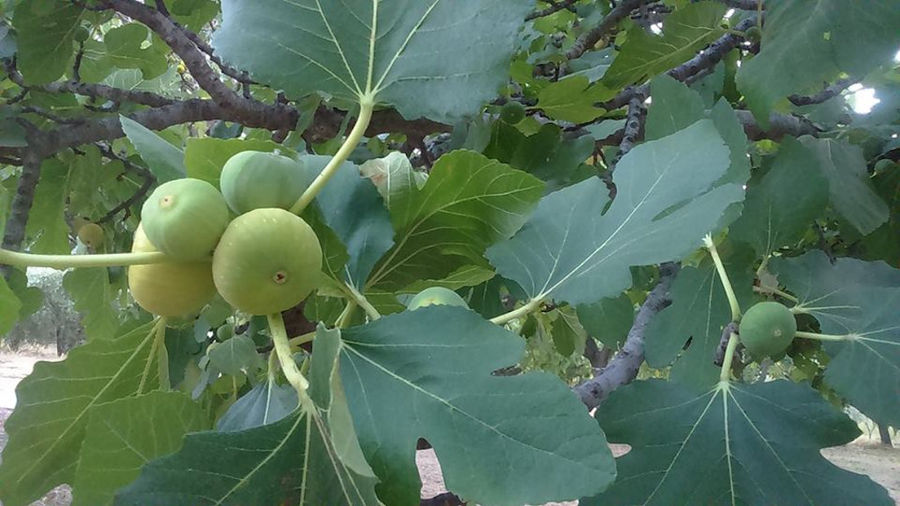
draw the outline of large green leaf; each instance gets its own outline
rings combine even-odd
[[[489,504],[533,504],[573,498],[602,490],[614,479],[615,467],[603,435],[591,422],[583,406],[562,382],[544,372],[508,377],[492,376],[492,371],[517,363],[525,347],[522,339],[462,307],[432,306],[384,317],[371,324],[343,331],[341,374],[363,451],[382,482],[378,489],[383,502],[394,505],[418,504],[420,483],[414,457],[418,437],[426,438],[436,450],[448,488],[468,500]]]
[[[531,5],[515,0],[392,0],[347,0],[340,2],[263,0],[259,1],[223,0],[223,22],[212,38],[216,53],[237,66],[246,69],[256,78],[297,97],[318,91],[355,101],[368,95],[377,102],[393,105],[407,118],[427,117],[445,122],[476,112],[505,83],[509,59],[515,47],[514,39]]]
[[[538,107],[551,118],[577,123],[585,123],[590,122],[604,114],[605,110],[594,105],[609,99],[616,94],[601,85],[591,85],[587,77],[575,75],[549,84],[541,90],[538,96]]]
[[[807,229],[823,213],[828,200],[828,183],[818,170],[818,161],[811,151],[792,138],[786,138],[781,145],[769,171],[754,185],[748,191],[742,214],[730,228],[730,235],[735,239],[750,244],[760,257],[765,257],[783,246],[791,246],[801,239]]]
[[[109,282],[108,270],[104,267],[92,268],[74,269],[66,273],[63,278],[63,287],[72,299],[76,310],[81,314],[81,321],[88,339],[110,339],[114,337],[119,327],[117,308],[113,304],[116,294]]]
[[[109,30],[104,35],[104,41],[107,52],[106,57],[111,66],[124,69],[140,69],[145,80],[153,79],[165,73],[168,68],[168,61],[167,56],[171,50],[160,40],[153,37],[148,45],[147,39],[150,32],[146,26],[138,23],[129,23]]]
[[[274,423],[236,432],[204,432],[187,435],[181,450],[172,455],[152,461],[144,467],[139,478],[116,496],[116,504],[126,506],[266,505],[271,504],[329,505],[379,505],[374,490],[375,479],[361,455],[337,375],[338,345],[329,343],[329,332],[320,329],[309,375],[312,401],[308,400],[288,416]]]
[[[338,236],[346,248],[349,257],[341,275],[341,280],[361,289],[378,260],[393,246],[391,218],[376,187],[369,179],[362,177],[358,167],[351,163],[347,162],[342,165],[316,199],[324,221]],[[327,164],[331,157],[324,156],[309,156],[302,158],[311,174],[318,174]]]
[[[74,506],[100,506],[112,504],[115,491],[134,480],[138,475],[141,467],[152,459],[177,451],[186,433],[203,430],[209,427],[208,417],[204,409],[182,393],[157,391],[141,396],[122,399],[94,407],[91,411],[72,488]]]
[[[699,267],[683,267],[670,288],[672,305],[651,320],[645,333],[645,355],[648,364],[655,368],[662,369],[670,365],[670,378],[692,388],[705,389],[718,378],[720,370],[713,362],[724,328],[731,320],[731,311],[723,286],[712,261],[708,258]],[[720,251],[738,302],[745,308],[754,302],[752,288],[754,276],[753,264],[753,254],[747,250],[739,250],[728,255],[723,246]]]
[[[19,311],[22,305],[19,299],[7,284],[6,279],[0,276],[0,336],[4,335],[12,329],[19,317]]]
[[[258,384],[236,401],[218,421],[216,425],[216,430],[224,432],[233,432],[252,428],[273,423],[279,421],[292,413],[298,404],[298,397],[296,391],[288,385],[278,384],[271,378],[266,381]]]
[[[703,235],[712,231],[728,206],[743,199],[743,191],[739,185],[730,183],[714,186],[729,168],[729,152],[711,120],[702,120],[677,133],[636,147],[618,163],[614,177],[618,192],[608,211],[603,212],[609,203],[607,186],[598,178],[592,178],[546,196],[530,220],[514,238],[489,248],[488,257],[502,275],[519,283],[529,296],[536,298],[550,297],[576,305],[595,302],[603,298],[616,295],[631,285],[630,266],[653,264],[680,258],[700,246]]]
[[[0,498],[6,506],[15,506],[29,504],[57,485],[73,480],[91,408],[100,404],[150,391],[158,386],[157,370],[152,352],[154,335],[151,324],[146,324],[114,340],[96,340],[72,350],[63,362],[37,362],[31,375],[19,382],[16,390],[17,407],[4,426],[9,438],[0,467]]]
[[[900,307],[900,271],[882,262],[868,262],[851,258],[840,258],[832,265],[823,251],[813,250],[797,258],[772,260],[769,268],[778,275],[778,280],[798,297],[799,304],[797,308],[816,317],[823,333],[844,336],[847,340],[825,343],[825,349],[833,358],[828,365],[825,376],[827,383],[852,404],[873,419],[885,425],[900,426]]]
[[[893,505],[887,492],[867,477],[844,470],[825,460],[819,449],[851,442],[860,432],[855,423],[824,400],[809,386],[780,381],[750,385],[721,384],[699,395],[675,382],[651,380],[637,382],[615,391],[597,411],[596,416],[611,441],[629,444],[632,448],[628,454],[618,459],[619,479],[605,494],[580,503],[584,505],[683,504],[746,504],[751,505],[792,504],[848,504]]]
[[[137,122],[124,116],[119,116],[124,132],[151,171],[156,177],[159,184],[172,180],[185,177],[186,171],[184,164],[184,154],[182,150],[174,146],[158,135]]]
[[[813,163],[817,163],[822,174],[828,182],[831,206],[862,234],[869,234],[889,219],[889,207],[874,190],[870,182],[865,159],[861,148],[843,141],[832,139],[818,139],[806,136],[800,139],[804,146],[810,150],[813,156]]]
[[[765,21],[762,34],[761,52],[748,61],[744,61],[737,74],[737,84],[758,121],[767,128],[769,111],[778,102],[791,94],[820,90],[823,82],[833,80],[841,71],[860,78],[879,65],[890,62],[900,44],[900,13],[895,0],[871,0],[863,2],[840,0],[808,0],[793,2],[774,2],[766,6]]]
[[[720,2],[703,1],[689,4],[671,13],[663,20],[662,35],[654,35],[636,23],[628,32],[627,40],[600,82],[609,89],[618,89],[624,86],[641,82],[686,61],[724,32],[720,25],[728,7]]]
[[[605,347],[617,350],[623,344],[634,321],[635,308],[629,297],[625,293],[615,297],[608,297],[592,304],[585,304],[577,306],[577,316],[586,331],[595,339],[601,342]]]
[[[392,199],[390,211],[395,234],[395,244],[388,253],[377,265],[367,285],[390,290],[398,290],[421,279],[441,279],[463,266],[487,263],[482,259],[485,248],[496,241],[508,238],[522,225],[542,193],[543,185],[538,179],[474,152],[457,151],[441,157],[434,166],[428,180],[421,190],[410,187],[408,191]]]
[[[42,163],[40,180],[35,191],[34,204],[29,214],[26,229],[27,236],[35,241],[30,248],[33,253],[52,254],[68,254],[71,249],[68,237],[69,227],[65,220],[65,212],[67,189],[69,177],[69,165],[56,158],[49,158]]]
[[[17,67],[28,82],[32,84],[44,84],[54,81],[65,73],[73,59],[73,45],[74,35],[85,9],[70,2],[59,0],[50,0],[42,2],[23,2],[15,9],[12,25],[16,29],[17,57]]]

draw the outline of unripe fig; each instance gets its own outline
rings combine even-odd
[[[144,229],[149,240],[161,251],[177,260],[198,260],[209,257],[215,248],[228,223],[229,217],[228,208],[221,194],[209,183],[198,179],[185,178],[167,182],[161,185],[154,191],[143,205],[141,216]]]
[[[303,300],[318,286],[322,261],[322,250],[313,229],[301,218],[285,210],[276,208],[255,209],[240,216],[231,222],[222,237],[213,257],[213,274],[216,287],[224,299],[237,309],[253,315],[261,315],[279,312],[291,308]]]
[[[778,302],[760,302],[751,307],[742,318],[739,328],[740,340],[754,358],[770,357],[779,358],[792,342],[797,330],[795,318],[788,308]]]
[[[214,297],[215,291],[212,275],[211,263],[206,261],[184,263],[180,262],[129,266],[128,271],[128,282],[131,293],[136,302],[147,311],[160,316],[171,317],[178,317],[196,313]],[[145,235],[141,224],[134,233],[132,252],[153,252],[157,250]]]
[[[104,231],[98,224],[89,222],[79,228],[77,234],[78,239],[92,250],[96,250],[102,246],[104,242]]]
[[[300,197],[308,186],[309,182],[302,162],[274,153],[255,151],[243,151],[232,156],[225,164],[221,173],[220,186],[224,197],[229,207],[237,214],[243,214],[254,209],[267,208],[276,208],[289,209]]]
[[[464,299],[454,291],[440,286],[435,286],[423,290],[411,299],[407,306],[409,310],[413,310],[430,305],[447,305],[463,307],[469,307]]]
[[[221,341],[225,341],[232,338],[234,335],[234,326],[228,323],[226,323],[221,326],[217,328],[216,333],[217,340]]]
[[[501,107],[500,118],[505,123],[513,125],[522,121],[525,117],[525,106],[516,101],[509,101]]]
[[[79,26],[74,33],[73,38],[77,43],[82,43],[86,41],[90,37],[90,33],[88,29],[83,26]]]

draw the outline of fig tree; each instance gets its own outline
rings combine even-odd
[[[254,209],[265,208],[276,208],[289,209],[300,197],[307,188],[309,183],[303,163],[276,153],[253,151],[243,151],[232,156],[225,164],[221,173],[220,186],[224,197],[229,207],[237,214],[243,214]]]
[[[229,224],[216,249],[213,258],[213,274],[216,287],[224,299],[237,309],[253,315],[261,315],[279,312],[291,308],[306,298],[319,283],[322,260],[322,250],[313,229],[301,218],[285,210],[277,208],[255,209],[238,217]]]
[[[151,243],[161,251],[177,260],[199,260],[210,256],[228,224],[229,216],[227,205],[221,194],[209,183],[198,179],[184,178],[167,182],[161,185],[154,191],[143,205],[141,215],[144,230]]]
[[[434,286],[426,289],[420,292],[410,300],[407,306],[409,310],[413,310],[430,305],[447,305],[464,307],[468,307],[464,299],[454,291],[440,286]]]
[[[178,262],[129,266],[128,271],[128,283],[132,296],[139,305],[150,313],[167,317],[178,317],[196,313],[215,296],[215,286],[213,282],[211,264],[208,260],[199,262]],[[157,250],[144,233],[143,226],[139,225],[134,234],[132,252],[153,252]]]
[[[789,346],[793,339],[797,330],[795,318],[788,308],[778,302],[759,302],[751,307],[742,318],[739,327],[739,335],[741,341],[754,358],[770,357],[779,358]]]

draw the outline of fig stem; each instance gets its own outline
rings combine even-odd
[[[842,335],[824,334],[801,331],[797,331],[794,336],[808,339],[812,339],[822,341],[846,341],[851,339],[850,335]]]
[[[289,343],[292,350],[299,350],[302,345],[311,342],[315,339],[317,333],[318,332],[314,331],[289,339]]]
[[[710,253],[716,267],[719,277],[727,296],[732,314],[732,321],[739,322],[741,318],[742,313],[731,283],[726,270],[710,234],[707,234],[703,239],[704,245]]]
[[[796,297],[790,294],[780,290],[772,288],[765,288],[754,286],[753,288],[754,292],[763,294],[770,293],[779,296],[796,304],[799,304],[799,299]]]
[[[280,313],[273,313],[266,316],[269,326],[274,345],[275,351],[283,372],[288,382],[294,387],[298,394],[301,401],[306,398],[306,391],[310,385],[307,380],[301,373],[293,359],[283,319]]]
[[[160,252],[121,253],[111,254],[67,255],[47,255],[24,253],[0,249],[0,263],[20,267],[43,267],[61,270],[70,268],[128,266],[135,265],[157,264],[171,262],[171,258]]]
[[[290,209],[292,213],[300,215],[303,211],[324,187],[329,180],[346,160],[362,139],[371,119],[375,101],[361,99],[359,116],[350,133],[337,152]]]
[[[165,317],[160,317],[160,321],[156,328],[156,339],[154,345],[157,353],[159,381],[161,390],[166,391],[171,390],[171,386],[168,363],[169,359],[165,341],[166,331],[166,326],[167,322]]]
[[[354,311],[358,306],[355,300],[350,299],[341,314],[339,316],[334,325],[338,328],[345,328],[349,323]]]
[[[739,336],[732,331],[728,341],[720,374],[720,382],[724,382],[726,383],[730,382],[730,377],[731,367],[736,348],[739,343]]]
[[[498,325],[503,325],[513,320],[527,315],[537,310],[543,301],[543,298],[536,298],[529,301],[529,302],[522,306],[509,312],[502,314],[491,319],[490,322]]]
[[[382,317],[375,307],[368,301],[366,297],[350,284],[345,283],[345,286],[355,302],[365,311],[370,320],[374,321]]]

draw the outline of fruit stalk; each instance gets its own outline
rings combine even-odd
[[[374,102],[368,100],[360,101],[360,114],[350,134],[334,156],[297,201],[289,210],[293,213],[299,215],[324,187],[337,170],[346,160],[362,139],[371,119],[374,106]]]
[[[0,249],[0,265],[4,264],[19,267],[43,267],[61,270],[72,268],[103,267],[142,265],[167,263],[173,261],[170,257],[160,252],[102,254],[78,255],[47,255],[24,253]]]
[[[275,351],[283,372],[287,380],[296,390],[301,400],[305,398],[309,383],[297,367],[292,355],[283,319],[280,313],[270,313],[267,317],[271,335],[274,345]]]
[[[166,391],[171,390],[168,362],[169,359],[165,341],[166,331],[166,317],[161,317],[159,323],[156,328],[156,337],[154,345],[157,353],[159,382],[161,390]]]
[[[537,298],[530,301],[521,307],[506,313],[502,314],[491,319],[490,322],[498,325],[503,325],[513,320],[527,315],[539,308],[543,300],[542,298]]]
[[[720,382],[725,383],[730,382],[730,376],[731,366],[736,349],[739,342],[739,336],[733,332],[730,335],[720,373]]]
[[[350,284],[344,283],[349,293],[355,301],[366,313],[369,319],[373,321],[379,319],[381,316],[377,310],[367,299],[367,298]]]
[[[795,332],[795,337],[798,337],[823,341],[845,341],[851,339],[850,335],[841,335],[823,334],[808,332],[800,331]]]
[[[739,322],[741,317],[741,310],[726,270],[711,236],[708,234],[703,238],[704,245],[710,253],[713,260],[730,305],[732,316],[732,321]]]

